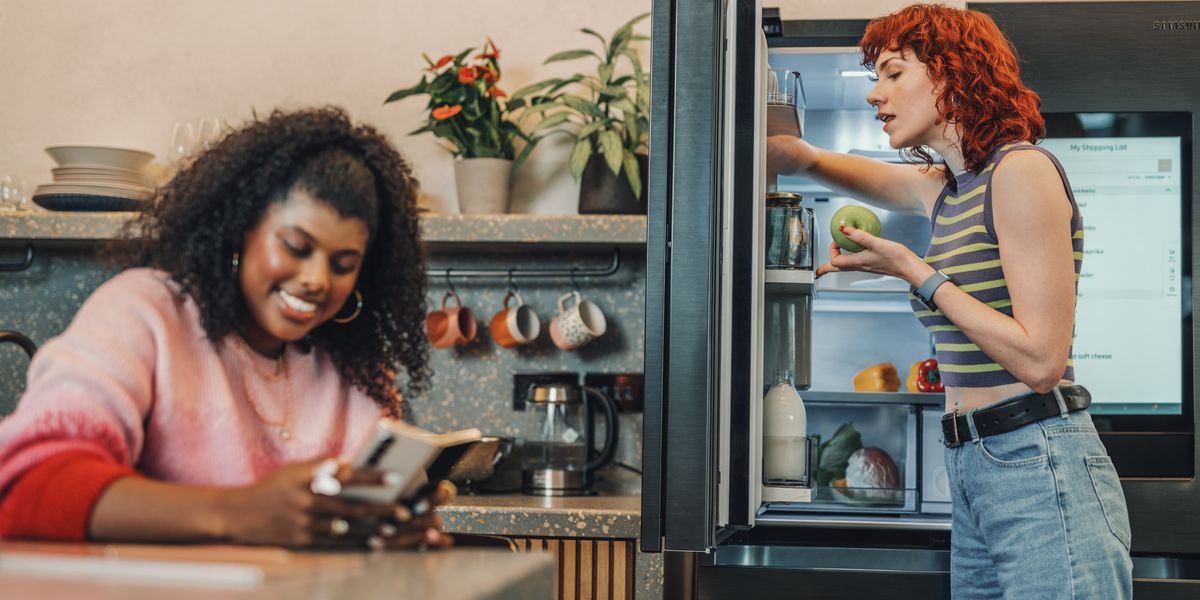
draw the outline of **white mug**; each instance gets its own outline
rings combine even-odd
[[[559,314],[552,319],[550,327],[551,338],[558,347],[564,350],[574,350],[603,335],[607,328],[606,319],[602,311],[596,304],[584,299],[578,291],[572,291],[558,298]],[[569,309],[566,305],[566,301],[573,298],[575,302]]]

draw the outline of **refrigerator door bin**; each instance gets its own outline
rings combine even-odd
[[[916,512],[919,507],[919,488],[917,451],[919,446],[918,407],[904,404],[828,402],[806,400],[808,427],[813,443],[812,500],[805,504],[771,503],[768,510],[797,510],[831,512]]]

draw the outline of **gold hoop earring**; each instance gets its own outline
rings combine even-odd
[[[354,292],[356,300],[356,306],[352,314],[346,317],[340,317],[334,316],[333,321],[339,324],[345,324],[355,320],[361,313],[363,306],[363,297],[361,292],[356,288]]]
[[[239,267],[240,259],[240,252],[234,252],[232,256],[232,274],[237,275]]]

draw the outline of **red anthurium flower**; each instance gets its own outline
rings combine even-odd
[[[496,60],[500,59],[500,52],[493,41],[488,37],[484,52],[476,56],[475,58],[480,59],[490,58]],[[488,47],[490,47],[491,51],[487,51]]]
[[[488,94],[494,97],[506,97],[507,95],[505,92],[497,87],[493,86],[488,89]]]
[[[439,120],[444,120],[454,116],[462,111],[462,106],[457,104],[450,106],[441,106],[434,109],[431,114],[434,119]]]
[[[475,67],[469,66],[461,68],[458,72],[458,81],[465,84],[474,82],[479,77]]]
[[[441,68],[452,60],[453,60],[453,55],[448,54],[440,58],[435,64],[433,68],[436,69]]]
[[[484,81],[490,84],[496,82],[498,79],[498,75],[496,71],[489,67],[485,66],[476,67],[477,73],[482,77]]]

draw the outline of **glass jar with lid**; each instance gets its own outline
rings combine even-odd
[[[766,193],[767,212],[766,253],[766,267],[776,269],[812,269],[814,260],[815,238],[814,215],[812,209],[801,206],[802,197],[799,193],[775,191]]]

